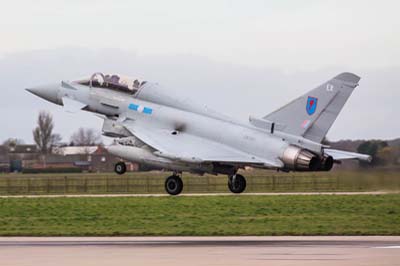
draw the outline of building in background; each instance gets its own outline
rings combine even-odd
[[[10,168],[10,164],[9,153],[8,146],[3,146],[5,145],[1,146],[0,147],[0,173],[9,172]]]
[[[37,145],[11,145],[13,146],[8,146],[8,150],[10,165],[10,172],[21,172],[24,168],[28,168],[35,164],[38,158],[38,152],[39,152],[36,146]]]
[[[6,146],[2,145],[0,148],[0,172],[28,172],[32,173],[49,172],[79,172],[83,171],[92,172],[113,172],[115,163],[117,163],[121,159],[113,155],[109,154],[105,148],[101,146],[75,147],[56,147],[51,154],[44,155],[40,153],[35,145],[24,145]],[[128,171],[139,171],[139,165],[135,163],[127,163]]]

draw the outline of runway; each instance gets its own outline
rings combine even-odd
[[[371,236],[351,237],[332,237],[325,237],[102,237],[98,238],[70,237],[33,238],[29,237],[0,237],[0,265],[11,266],[15,265],[20,266],[34,265],[49,266],[57,265],[61,266],[68,265],[94,265],[98,266],[113,265],[215,265],[283,265],[381,265],[400,265],[400,237]]]

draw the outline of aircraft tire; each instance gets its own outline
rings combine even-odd
[[[115,169],[115,171],[118,175],[122,175],[126,172],[126,168],[127,168],[125,163],[123,162],[118,162],[115,166],[114,171]]]
[[[245,177],[239,174],[236,174],[235,179],[234,176],[229,176],[228,181],[228,187],[231,192],[237,194],[242,193],[246,188],[246,181]],[[233,184],[233,182],[234,178],[235,180]]]
[[[181,193],[183,189],[183,183],[182,179],[179,176],[175,175],[171,175],[173,176],[168,177],[165,182],[165,189],[168,194],[173,195],[177,195]]]

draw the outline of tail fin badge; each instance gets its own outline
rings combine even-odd
[[[318,100],[319,99],[314,97],[308,96],[306,107],[306,110],[309,115],[311,115],[315,113],[317,105]]]

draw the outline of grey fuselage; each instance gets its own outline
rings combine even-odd
[[[156,127],[172,131],[184,129],[186,133],[231,147],[239,151],[253,155],[262,160],[269,161],[274,160],[277,165],[285,166],[279,159],[290,145],[294,145],[307,148],[317,154],[321,152],[322,146],[297,136],[292,136],[278,131],[272,132],[267,128],[257,127],[248,122],[242,122],[218,113],[205,107],[199,106],[191,102],[179,100],[165,93],[163,88],[157,84],[148,82],[139,89],[134,95],[112,90],[87,86],[72,82],[63,82],[51,101],[63,106],[62,98],[66,97],[86,105],[84,110],[103,115],[112,120],[127,119],[145,124],[149,131]],[[207,172],[218,173],[218,171],[212,170],[200,164],[187,164],[183,169],[176,166],[182,164],[163,158],[163,163],[158,166],[172,170],[191,170],[201,172]],[[264,168],[273,168],[266,164]],[[165,166],[171,164],[170,168]]]
[[[53,103],[62,105],[67,112],[74,112],[84,110],[98,114],[104,119],[102,131],[103,135],[115,138],[114,144],[107,147],[110,153],[129,161],[133,161],[176,172],[189,171],[202,174],[206,173],[235,175],[238,169],[248,166],[287,171],[330,171],[335,163],[345,160],[354,159],[370,162],[372,156],[333,149],[321,143],[349,97],[358,85],[360,77],[352,73],[346,72],[341,73],[266,116],[259,118],[250,116],[248,121],[240,121],[178,97],[174,97],[163,87],[157,84],[114,74],[104,74],[96,71],[90,78],[72,82],[63,81],[59,84],[54,84],[26,89],[30,92]]]

